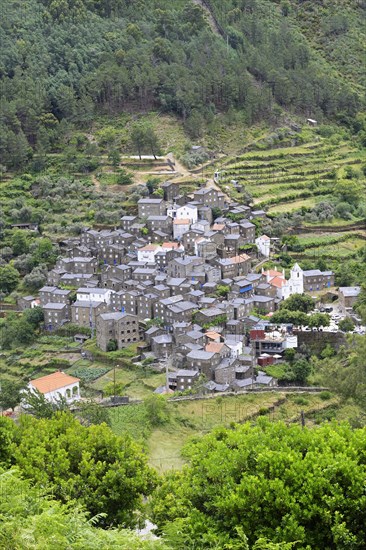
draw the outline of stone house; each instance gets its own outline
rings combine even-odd
[[[208,352],[201,350],[196,350],[187,354],[186,359],[187,368],[194,370],[196,370],[200,373],[202,373],[206,376],[208,380],[212,380],[214,375],[215,368],[219,365],[221,359],[219,354],[212,352]]]
[[[152,281],[157,273],[157,270],[154,268],[140,267],[135,269],[134,269],[132,273],[132,279],[138,281],[142,282],[143,281]]]
[[[70,302],[71,291],[69,290],[58,289],[57,287],[51,286],[43,286],[39,291],[39,295],[40,305],[42,306],[50,302],[54,303],[58,303],[69,304]]]
[[[227,356],[221,360],[218,366],[214,370],[214,381],[219,384],[225,384],[232,385],[235,380],[235,370],[238,365],[238,361],[236,357]]]
[[[105,313],[98,315],[96,325],[97,344],[103,351],[107,351],[107,348],[110,341],[116,341],[117,349],[121,349],[130,345],[140,340],[139,329],[139,325],[137,316],[125,313],[116,312],[114,313]]]
[[[352,287],[339,287],[339,303],[341,308],[344,313],[351,310],[357,301],[358,298],[361,291],[361,287],[357,286]]]
[[[196,256],[188,256],[180,258],[176,258],[170,262],[167,267],[167,275],[170,277],[179,278],[183,278],[190,277],[195,267],[199,265],[201,266],[204,264],[204,260]]]
[[[203,188],[194,192],[194,201],[196,202],[212,208],[216,207],[221,209],[225,208],[225,198],[224,194],[220,192],[213,188]]]
[[[244,244],[254,243],[255,241],[255,229],[256,229],[255,225],[248,221],[244,221],[239,224],[239,230]]]
[[[82,285],[87,285],[90,287],[96,287],[99,283],[98,279],[95,275],[91,274],[75,273],[66,273],[61,276],[59,280],[59,284],[76,288]]]
[[[166,214],[166,205],[165,201],[161,198],[142,198],[137,202],[138,208],[138,216],[141,220],[141,218],[146,218],[150,216],[162,216]]]
[[[137,216],[128,216],[126,215],[121,217],[120,223],[122,230],[127,231],[129,231],[130,227],[137,221]]]
[[[303,282],[304,290],[309,292],[322,289],[327,288],[334,286],[334,273],[330,271],[308,270],[303,272]]]
[[[251,265],[251,260],[249,256],[245,254],[241,254],[230,258],[222,258],[217,260],[217,264],[221,269],[221,273],[222,279],[229,278],[233,279],[235,277],[242,275],[247,275],[250,269]]]
[[[169,374],[169,386],[172,390],[176,391],[180,391],[180,392],[192,389],[194,383],[198,380],[199,376],[199,372],[197,370],[181,369],[174,373]]]
[[[153,304],[159,299],[158,295],[151,292],[146,292],[138,295],[136,299],[137,310],[137,314],[138,318],[142,320],[149,319],[153,319]]]
[[[72,258],[62,258],[57,260],[56,267],[69,273],[78,274],[76,273],[87,274],[92,274],[96,273],[98,265],[97,259],[94,257],[74,257]]]
[[[173,339],[171,335],[166,333],[155,336],[151,338],[151,347],[152,351],[157,358],[161,358],[170,357],[173,352]]]
[[[164,195],[164,200],[168,202],[172,202],[175,198],[179,196],[180,192],[179,188],[179,184],[172,182],[167,181],[167,182],[162,183],[160,187],[163,189]]]
[[[173,224],[172,220],[169,216],[165,215],[159,215],[161,216],[153,215],[149,215],[146,220],[146,225],[150,232],[159,231],[165,231],[163,232],[171,236],[173,229]]]
[[[71,309],[71,322],[74,324],[85,327],[91,327],[96,325],[96,317],[100,314],[105,312],[109,309],[105,302],[95,302],[81,301],[77,301],[72,304]]]
[[[61,327],[64,323],[68,322],[70,318],[70,309],[69,305],[62,303],[54,303],[50,302],[42,306],[44,314],[44,325],[46,330],[51,331],[56,330]]]
[[[111,297],[110,306],[113,311],[119,311],[124,312],[135,315],[137,311],[137,298],[139,294],[136,290],[123,290],[116,292],[112,292]]]

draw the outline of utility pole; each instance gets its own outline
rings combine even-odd
[[[255,340],[252,340],[251,343],[251,381],[252,379],[251,387],[252,391],[254,388],[254,366],[256,354],[255,349]]]
[[[168,395],[169,391],[169,370],[168,359],[168,355],[166,352],[166,360],[165,364],[166,376],[166,392]]]
[[[113,400],[115,404],[116,401],[116,365],[114,365],[114,377],[113,381],[114,385],[114,398]],[[117,365],[117,366],[119,369],[119,365]]]

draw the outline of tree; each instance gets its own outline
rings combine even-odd
[[[18,443],[13,453],[13,460],[24,476],[39,486],[48,487],[56,498],[63,503],[75,499],[92,515],[105,514],[99,521],[103,526],[118,525],[131,527],[136,524],[136,512],[142,510],[142,496],[150,494],[156,483],[157,477],[154,471],[147,466],[147,459],[138,446],[126,434],[123,439],[113,434],[109,427],[104,424],[87,427],[83,426],[69,413],[57,413],[52,419],[38,419],[23,415],[20,419],[17,434]]]
[[[280,309],[283,309],[291,311],[308,313],[314,309],[314,300],[309,296],[305,294],[294,294],[285,300],[280,304]]]
[[[21,397],[21,392],[24,387],[24,384],[16,382],[9,380],[0,380],[0,407],[3,409],[7,409],[11,408],[13,410],[20,403]]]
[[[103,423],[109,426],[111,425],[111,422],[108,409],[100,405],[91,399],[80,402],[76,412],[76,416],[82,425],[87,426],[99,424]]]
[[[117,340],[113,339],[112,339],[108,341],[107,346],[107,352],[112,352],[117,350],[118,349],[118,345]]]
[[[160,147],[158,137],[155,132],[151,125],[140,121],[133,125],[130,135],[131,146],[135,149],[137,149],[140,159],[144,150],[148,151],[156,158],[160,151]]]
[[[341,331],[346,332],[351,332],[354,330],[355,326],[355,325],[351,318],[349,317],[347,317],[339,321],[338,327]]]
[[[132,128],[130,135],[131,144],[133,148],[133,149],[137,149],[140,160],[142,157],[142,149],[143,151],[145,144],[146,146],[146,137],[144,128],[142,124],[140,123],[136,123]]]
[[[22,254],[27,254],[29,250],[29,245],[26,233],[25,231],[18,230],[13,233],[11,242],[14,255],[18,256]]]
[[[0,502],[0,513],[2,520],[0,535],[0,547],[9,549],[24,548],[49,548],[82,550],[86,548],[90,550],[105,550],[109,548],[117,548],[121,550],[169,550],[162,541],[144,540],[133,531],[118,529],[103,529],[96,527],[100,519],[98,515],[93,518],[89,517],[79,504],[63,504],[51,498],[46,488],[33,487],[29,480],[22,479],[21,474],[14,469],[0,472],[0,485],[6,498],[2,498]]]
[[[19,283],[20,274],[15,268],[10,265],[6,265],[0,268],[0,293],[10,294],[16,287]]]
[[[352,399],[362,407],[366,407],[366,365],[365,361],[366,353],[366,338],[358,335],[347,335],[347,346],[341,349],[336,357],[332,357],[323,361],[320,370],[323,383],[346,399]]]
[[[273,423],[266,419],[259,419],[254,427],[250,422],[230,429],[217,428],[212,433],[185,446],[184,455],[189,462],[183,471],[169,474],[155,493],[152,500],[152,519],[163,532],[178,532],[182,548],[210,548],[213,541],[220,541],[219,548],[247,548],[242,544],[243,534],[247,536],[250,547],[263,548],[263,536],[271,541],[266,547],[286,548],[286,544],[297,542],[296,548],[333,548],[344,547],[342,540],[352,541],[350,548],[363,548],[366,532],[363,515],[366,511],[364,499],[364,459],[358,448],[364,448],[366,429],[353,430],[347,425],[324,425],[310,429],[295,425],[288,426],[281,422]]]
[[[276,323],[287,323],[292,324],[296,326],[300,326],[307,325],[309,317],[304,313],[300,311],[299,312],[295,311],[290,311],[286,309],[281,309],[277,311],[273,314],[271,318],[271,322]]]
[[[114,168],[117,168],[119,165],[121,161],[121,157],[120,153],[117,149],[113,149],[109,152],[108,157],[108,159],[111,163]]]
[[[68,410],[68,405],[64,397],[60,396],[58,399],[54,399],[51,403],[38,389],[28,389],[22,393],[22,402],[24,409],[38,419],[50,419],[56,412]]]
[[[145,399],[144,404],[147,413],[147,417],[152,426],[158,426],[164,424],[168,421],[168,405],[166,399],[162,396],[154,394]]]
[[[321,327],[325,327],[329,326],[330,322],[330,318],[328,314],[319,313],[315,313],[308,317],[308,326],[312,328],[316,328],[318,329]]]
[[[35,291],[42,287],[46,283],[47,279],[47,267],[43,270],[41,266],[37,266],[32,269],[31,273],[27,274],[23,279],[24,285],[32,291]]]
[[[230,291],[230,286],[226,285],[218,285],[216,289],[216,292],[218,296],[226,298],[228,294]]]
[[[146,183],[147,190],[148,189],[150,195],[152,195],[158,188],[160,181],[160,179],[156,177],[149,177]]]
[[[308,377],[311,373],[311,364],[305,359],[300,359],[296,361],[291,365],[291,371],[293,374],[293,380],[300,385],[304,385],[306,382]]]

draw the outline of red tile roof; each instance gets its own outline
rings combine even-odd
[[[80,382],[80,379],[72,376],[70,376],[61,371],[56,372],[30,381],[30,384],[36,389],[42,393],[48,393],[73,384]]]

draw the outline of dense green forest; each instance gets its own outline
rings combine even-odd
[[[168,3],[162,0],[143,1],[49,0],[31,0],[24,2],[1,0],[0,53],[0,163],[7,168],[22,168],[33,155],[55,150],[65,142],[74,126],[88,128],[98,113],[118,114],[124,111],[140,112],[155,109],[182,117],[188,130],[195,130],[219,111],[242,110],[248,125],[262,119],[271,121],[280,108],[321,119],[328,116],[351,126],[356,131],[363,131],[363,121],[357,114],[364,104],[362,63],[360,45],[364,43],[365,3],[361,2],[340,3],[336,15],[330,1],[321,5],[311,2],[271,2],[267,0],[243,0],[211,1],[221,33],[212,31],[205,10],[189,1],[177,0]],[[311,14],[318,19],[319,33],[303,33],[304,18],[308,17],[311,29]],[[331,56],[329,42],[338,44],[339,56]],[[342,43],[349,37],[347,58],[342,57]],[[320,46],[324,41],[328,46],[321,50]]]

